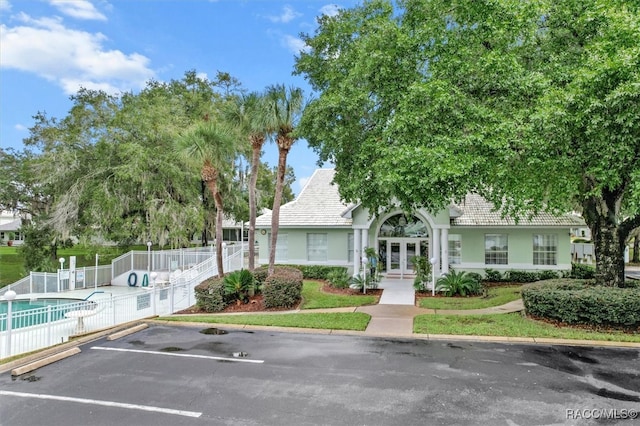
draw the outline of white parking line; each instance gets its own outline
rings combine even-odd
[[[252,363],[259,364],[264,363],[264,360],[260,360],[237,358],[233,358],[210,356],[201,355],[193,354],[183,354],[167,352],[150,351],[142,350],[128,349],[109,347],[101,347],[95,346],[90,348],[96,350],[112,351],[127,352],[147,354],[158,355],[193,358],[208,359],[222,361],[245,363]]]
[[[202,412],[197,412],[150,406],[126,403],[89,399],[43,394],[34,394],[19,392],[6,391],[0,390],[0,395],[12,396],[26,398],[44,399],[95,405],[110,407],[122,408],[170,414],[188,417],[193,417],[197,418],[201,416]]]

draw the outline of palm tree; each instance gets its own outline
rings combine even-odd
[[[294,130],[304,109],[303,91],[299,88],[287,88],[283,85],[274,85],[267,89],[266,97],[268,122],[273,124],[276,143],[279,151],[276,182],[276,187],[272,211],[271,242],[269,253],[269,274],[273,274],[275,261],[275,253],[279,227],[279,214],[286,171],[286,164],[288,153],[298,137],[294,134]]]
[[[251,148],[251,167],[249,187],[249,228],[248,232],[249,248],[249,258],[248,269],[252,271],[255,267],[254,251],[255,253],[255,225],[257,213],[257,184],[261,153],[265,141],[268,134],[275,130],[269,123],[266,108],[265,97],[257,92],[252,92],[247,95],[239,96],[233,104],[231,109],[227,111],[227,115],[228,119],[238,126],[243,134],[247,137]]]
[[[211,120],[207,117],[204,122],[197,124],[176,141],[176,150],[180,158],[188,165],[200,169],[201,178],[213,197],[216,210],[216,221],[215,232],[217,264],[219,277],[224,277],[222,253],[222,246],[223,236],[222,232],[223,210],[223,200],[220,188],[220,181],[231,174],[236,154],[236,147],[234,143],[234,131],[227,126]]]

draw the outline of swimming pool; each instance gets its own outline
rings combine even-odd
[[[38,298],[36,299],[17,299],[12,302],[12,328],[15,329],[45,323],[48,321],[55,321],[64,318],[65,313],[71,310],[86,309],[85,303],[93,305],[87,309],[95,308],[95,303],[83,299],[59,298]],[[6,330],[6,315],[8,311],[8,301],[0,301],[0,331]],[[52,308],[48,309],[49,305]]]

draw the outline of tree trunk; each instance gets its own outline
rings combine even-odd
[[[615,193],[604,191],[602,197],[590,197],[583,202],[583,212],[585,219],[591,230],[595,249],[596,265],[595,280],[598,285],[617,287],[625,287],[624,270],[624,243],[626,238],[617,221],[620,216],[620,197]]]
[[[276,184],[272,213],[271,236],[271,245],[269,249],[269,265],[268,274],[271,275],[274,271],[276,247],[279,228],[279,214],[285,178],[287,156],[290,149],[290,145],[278,142],[279,151],[278,166]],[[280,134],[277,138],[281,138]]]
[[[640,235],[636,235],[634,238],[633,247],[633,255],[631,261],[633,263],[640,263]]]
[[[205,247],[208,245],[208,237],[207,233],[208,227],[208,216],[205,214],[204,219],[204,224],[202,232],[201,237],[202,246]],[[206,213],[206,196],[205,192],[206,188],[205,182],[201,180],[201,190],[202,202],[204,210]]]
[[[207,187],[213,196],[216,209],[216,226],[215,230],[216,254],[216,258],[218,273],[218,277],[224,277],[222,244],[223,240],[222,226],[223,216],[223,207],[222,198],[217,187],[217,179],[214,179],[207,181]]]
[[[254,255],[255,251],[255,227],[257,212],[257,182],[261,149],[265,138],[255,137],[251,139],[252,145],[252,150],[251,173],[249,187],[249,208],[250,212],[248,237],[249,241],[249,249],[248,268],[251,272],[255,267],[255,259]]]

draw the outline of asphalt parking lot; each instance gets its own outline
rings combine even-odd
[[[0,374],[0,425],[34,425],[69,426],[78,425],[489,425],[640,424],[632,418],[640,409],[640,350],[628,349],[371,338],[361,336],[305,334],[157,325],[114,341],[100,340],[81,346],[82,353],[14,378],[8,373]]]

